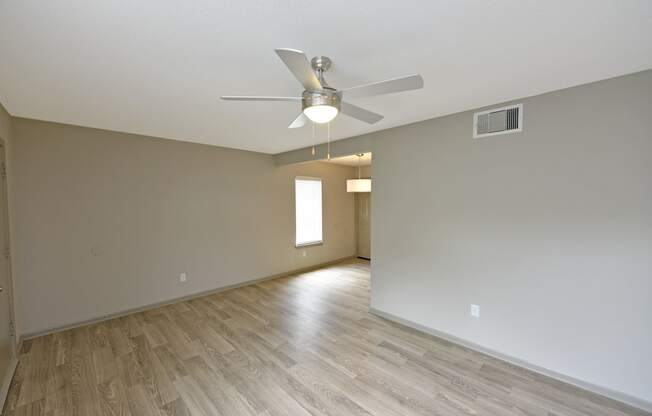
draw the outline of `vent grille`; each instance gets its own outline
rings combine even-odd
[[[473,138],[478,138],[503,134],[513,133],[522,131],[522,104],[505,107],[479,112],[474,114]]]

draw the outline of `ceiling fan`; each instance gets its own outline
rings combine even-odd
[[[331,59],[325,56],[316,56],[309,62],[304,52],[298,50],[281,48],[274,50],[277,54],[305,89],[300,97],[256,96],[221,96],[224,100],[247,101],[285,101],[296,102],[301,101],[302,107],[302,112],[288,127],[295,128],[302,127],[308,119],[316,123],[326,123],[331,121],[341,112],[349,116],[367,123],[373,124],[381,120],[384,116],[343,101],[343,99],[366,97],[418,89],[423,87],[423,78],[418,74],[401,77],[339,90],[328,85],[323,75],[330,67],[332,63]]]

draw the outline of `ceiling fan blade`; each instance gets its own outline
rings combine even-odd
[[[301,51],[292,49],[279,48],[281,49],[274,49],[277,54],[306,90],[319,90],[323,88],[305,54]]]
[[[243,101],[286,101],[290,102],[301,101],[301,97],[289,97],[267,96],[221,96],[220,98],[224,100]]]
[[[424,84],[422,76],[418,74],[408,76],[372,83],[341,90],[345,98],[356,98],[373,96],[411,90],[422,88]]]
[[[344,114],[370,124],[373,124],[385,118],[381,115],[362,108],[346,102],[341,102],[340,111]]]
[[[291,129],[302,127],[305,125],[308,120],[304,113],[303,112],[287,127]]]

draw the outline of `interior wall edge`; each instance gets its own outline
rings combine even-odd
[[[12,116],[2,102],[0,102],[0,139],[4,140],[5,150],[6,190],[7,226],[9,253],[8,259],[9,263],[9,271],[6,284],[8,288],[7,293],[11,294],[9,302],[11,311],[10,312],[13,321],[15,334],[14,338],[16,351],[18,350],[18,344],[17,339],[21,329],[21,323],[17,315],[17,294],[15,278],[15,272],[13,268],[15,253],[15,221],[13,205],[14,198],[13,177],[12,143],[14,134],[13,133],[16,117]]]
[[[6,234],[8,239],[7,243],[9,247],[13,247],[12,239],[13,233],[11,202],[11,185],[10,181],[11,175],[11,154],[12,126],[13,118],[4,105],[0,101],[0,138],[4,144],[4,157],[6,177],[6,206],[7,210],[6,215]],[[15,287],[11,272],[11,266],[13,250],[10,250],[8,257],[9,266],[7,269],[7,278],[5,292],[9,297],[8,302],[10,318],[14,324],[14,333],[18,333],[19,327],[16,321],[15,306],[15,291]],[[7,396],[18,362],[16,356],[10,356],[7,370],[0,382],[0,407],[4,406]],[[15,335],[13,339],[15,351],[18,351],[17,338]]]
[[[11,135],[11,125],[12,117],[10,113],[6,109],[2,102],[0,102],[0,137],[4,139],[4,140],[8,140]]]
[[[517,366],[588,391],[617,401],[644,411],[652,412],[652,403],[644,399],[632,396],[626,393],[617,391],[569,376],[531,363],[526,361],[483,346],[447,333],[392,314],[370,306],[370,313],[391,321],[444,340]]]

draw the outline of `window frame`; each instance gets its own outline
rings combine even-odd
[[[324,245],[324,183],[323,178],[304,176],[296,176],[293,181],[293,191],[294,199],[293,197],[294,217],[294,226],[295,224],[294,240],[295,248],[303,248],[313,246]],[[321,194],[321,240],[314,241],[302,243],[297,243],[297,181],[316,181],[320,182]]]

